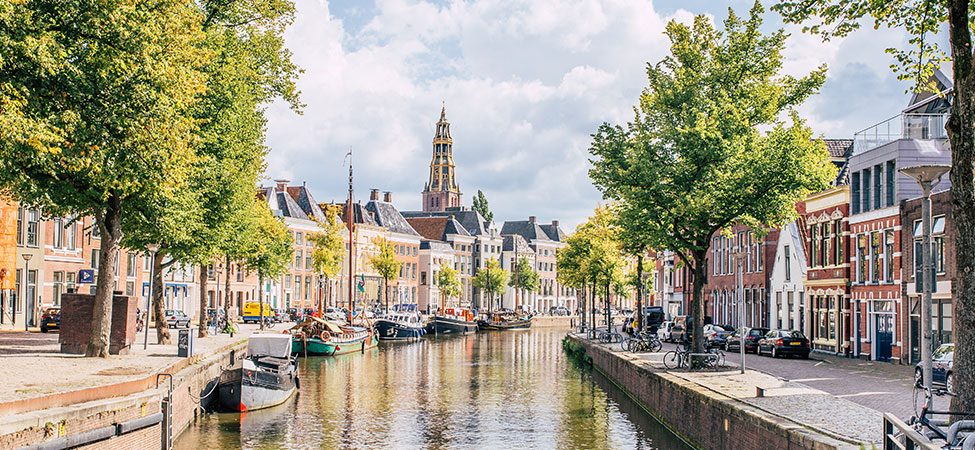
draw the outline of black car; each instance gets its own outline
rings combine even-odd
[[[947,343],[942,345],[932,353],[932,384],[937,385],[943,385],[949,392],[953,392],[953,363],[954,343]],[[923,385],[923,374],[922,365],[920,362],[916,365],[915,372],[915,384],[919,387]]]
[[[758,345],[758,341],[768,333],[771,330],[767,328],[755,327],[757,328],[745,328],[746,332],[745,339],[745,352],[757,352]],[[740,334],[742,329],[740,328],[726,339],[725,347],[725,351],[740,350]]]
[[[52,307],[50,308],[46,308],[41,317],[40,328],[41,332],[46,333],[51,329],[60,329],[60,319],[61,317],[60,308]]]
[[[774,358],[783,355],[795,355],[807,359],[811,350],[809,341],[800,331],[780,330],[770,330],[765,336],[758,340],[757,354],[761,355],[767,351]]]

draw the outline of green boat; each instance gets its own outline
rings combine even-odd
[[[379,339],[375,331],[370,328],[355,326],[341,326],[332,322],[313,317],[293,329],[292,354],[304,356],[331,356],[364,351],[376,347]]]

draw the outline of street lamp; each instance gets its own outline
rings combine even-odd
[[[149,330],[150,309],[153,296],[154,273],[155,265],[155,259],[156,253],[159,249],[159,245],[155,244],[150,244],[146,246],[151,255],[151,260],[149,284],[149,290],[146,305],[146,317],[144,325],[144,350],[146,350],[147,346]]]
[[[738,297],[739,309],[739,342],[741,362],[740,365],[740,373],[745,374],[745,305],[743,291],[743,261],[747,254],[746,252],[742,250],[739,243],[739,247],[732,254],[737,267],[736,290],[736,296]]]
[[[921,310],[922,340],[921,354],[923,371],[922,375],[925,388],[930,394],[932,387],[932,319],[931,315],[933,287],[937,280],[932,271],[931,236],[931,206],[930,195],[933,188],[940,182],[942,177],[952,168],[948,165],[919,165],[899,169],[899,171],[915,180],[921,187],[923,192],[922,209],[922,274],[918,280],[923,286],[923,290]],[[933,400],[929,394],[926,398],[926,407],[930,409]]]
[[[29,253],[24,253],[22,256],[25,262],[24,281],[24,318],[25,332],[27,332],[29,327],[28,312],[28,282],[30,273],[29,268],[29,262],[33,255]]]

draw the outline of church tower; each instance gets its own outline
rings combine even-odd
[[[429,179],[426,184],[422,193],[423,201],[422,211],[427,212],[444,211],[450,207],[460,207],[462,194],[455,180],[455,167],[452,155],[452,139],[450,135],[450,124],[445,119],[445,105],[442,110],[440,119],[436,125],[436,132],[433,142],[433,156],[430,165]]]

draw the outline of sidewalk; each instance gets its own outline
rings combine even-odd
[[[5,381],[0,388],[0,405],[25,400],[89,388],[105,386],[141,379],[163,371],[185,359],[178,357],[175,342],[178,330],[171,330],[173,345],[155,345],[155,330],[150,328],[148,349],[143,350],[144,335],[140,334],[130,353],[126,355],[116,355],[106,358],[86,358],[81,355],[72,355],[59,353],[58,332],[41,333],[37,332],[0,332],[0,356],[4,360],[0,367],[0,378]],[[195,355],[204,355],[246,339],[258,329],[257,325],[239,325],[240,333],[231,338],[228,333],[196,340]]]
[[[882,416],[880,412],[797,382],[791,382],[756,370],[747,370],[742,376],[737,368],[728,367],[717,371],[666,370],[662,361],[664,353],[627,353],[620,351],[619,344],[594,344],[634,364],[650,367],[654,371],[665,372],[738,402],[746,404],[801,426],[847,442],[868,445],[881,442],[882,432]],[[756,387],[765,389],[764,397],[756,397]]]

